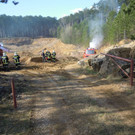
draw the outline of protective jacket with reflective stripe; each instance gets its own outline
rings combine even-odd
[[[19,55],[15,55],[13,58],[15,63],[18,63],[16,64],[20,63],[20,56]]]
[[[6,56],[2,56],[2,63],[4,64],[8,64],[8,57]]]
[[[52,58],[55,58],[56,54],[56,52],[53,52],[52,54]]]

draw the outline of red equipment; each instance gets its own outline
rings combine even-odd
[[[85,58],[91,55],[95,55],[96,53],[96,49],[92,48],[88,48],[84,51],[83,58]]]

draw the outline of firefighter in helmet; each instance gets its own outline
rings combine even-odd
[[[47,50],[46,53],[47,61],[50,62],[51,60],[51,55],[50,51]]]
[[[14,53],[14,57],[13,55],[14,62],[16,66],[20,65],[20,57],[15,51]]]
[[[45,62],[45,54],[43,49],[41,54],[42,58],[42,61]]]
[[[52,61],[55,62],[56,60],[56,53],[53,49],[52,56]]]
[[[3,68],[4,68],[8,67],[9,61],[9,59],[7,55],[5,54],[7,53],[3,53],[2,60]]]

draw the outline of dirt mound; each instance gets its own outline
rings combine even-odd
[[[80,56],[79,51],[79,50],[75,45],[69,44],[65,44],[58,39],[51,38],[47,39],[49,38],[43,38],[39,39],[35,39],[33,43],[33,47],[34,47],[33,49],[36,47],[38,49],[33,50],[33,52],[35,54],[41,54],[42,50],[43,50],[45,49],[50,51],[51,53],[54,49],[57,54],[57,57],[60,57],[65,56],[63,57],[74,56],[72,57],[78,56],[76,57]],[[38,45],[36,44],[40,44],[37,46],[41,46],[38,48],[36,46]]]
[[[100,54],[97,58],[91,59],[93,60],[89,62],[93,62],[91,64],[94,70],[99,69],[96,71],[98,71],[100,75],[107,76],[109,75],[118,76],[119,74],[120,69],[118,68],[116,64],[115,65],[111,58],[107,56],[101,57],[100,58]],[[130,47],[126,46],[127,47],[122,46],[120,47],[114,47],[114,48],[109,50],[107,53],[108,54],[120,57],[127,58],[127,59],[131,58],[131,54],[134,58],[135,57],[134,54],[135,51],[129,46]],[[115,61],[123,68],[129,66],[129,63],[119,60],[114,58]]]
[[[79,58],[74,57],[70,56],[72,57],[67,57],[61,58],[61,61],[66,63],[67,62],[75,62],[76,61],[77,63],[78,59]]]
[[[55,41],[55,38],[36,38],[38,39],[34,39],[32,44],[35,45],[46,45],[51,44],[49,43]]]
[[[135,46],[134,46],[131,51],[130,53],[130,57],[134,59],[135,59]]]
[[[129,39],[124,39],[122,40],[118,43],[118,45],[122,45],[131,43],[133,41]]]
[[[16,46],[27,45],[32,44],[33,40],[34,39],[28,38],[24,37],[26,38],[7,38],[3,39],[5,38],[0,39],[0,43],[1,41],[3,44],[10,45],[18,45]]]
[[[42,57],[34,57],[30,59],[30,62],[34,62],[38,63],[42,62]]]
[[[115,63],[114,65],[114,62],[108,57],[106,57],[106,58],[103,62],[100,69],[99,73],[103,75],[108,75],[113,74],[115,76],[119,75],[118,74],[119,69]],[[130,58],[130,54],[131,48],[116,48],[111,50],[107,53],[109,54],[120,57],[126,58]],[[116,59],[114,60],[122,67],[123,67],[129,63]]]
[[[130,56],[131,48],[125,48],[121,47],[123,48],[115,48],[109,51],[108,54],[109,54],[121,57],[125,58],[129,58]]]
[[[27,60],[24,58],[26,61],[25,62],[26,64],[30,64],[32,62],[37,63],[41,63],[42,61],[42,57],[27,57]]]

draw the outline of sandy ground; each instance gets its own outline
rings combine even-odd
[[[86,73],[86,67],[80,67],[77,63],[78,59],[71,57],[64,57],[64,55],[55,63],[38,63],[30,62],[25,63],[20,71],[12,70],[8,72],[0,72],[1,76],[4,76],[1,81],[5,79],[9,80],[9,78],[14,77],[16,80],[16,89],[18,92],[17,97],[18,105],[18,109],[14,110],[11,108],[12,102],[7,102],[6,103],[4,99],[0,104],[1,111],[0,112],[0,134],[10,134],[17,135],[15,134],[42,135],[134,135],[135,131],[135,98],[134,87],[132,88],[127,84],[129,84],[128,80],[112,79],[107,80],[107,79],[98,77],[96,74],[91,74],[89,69]],[[73,48],[71,47],[68,53],[72,54],[73,50],[74,50],[75,46]],[[40,49],[36,49],[35,54],[39,52]],[[61,41],[55,40],[53,44]],[[25,59],[31,57],[27,55]],[[52,41],[48,43],[49,45]]]

